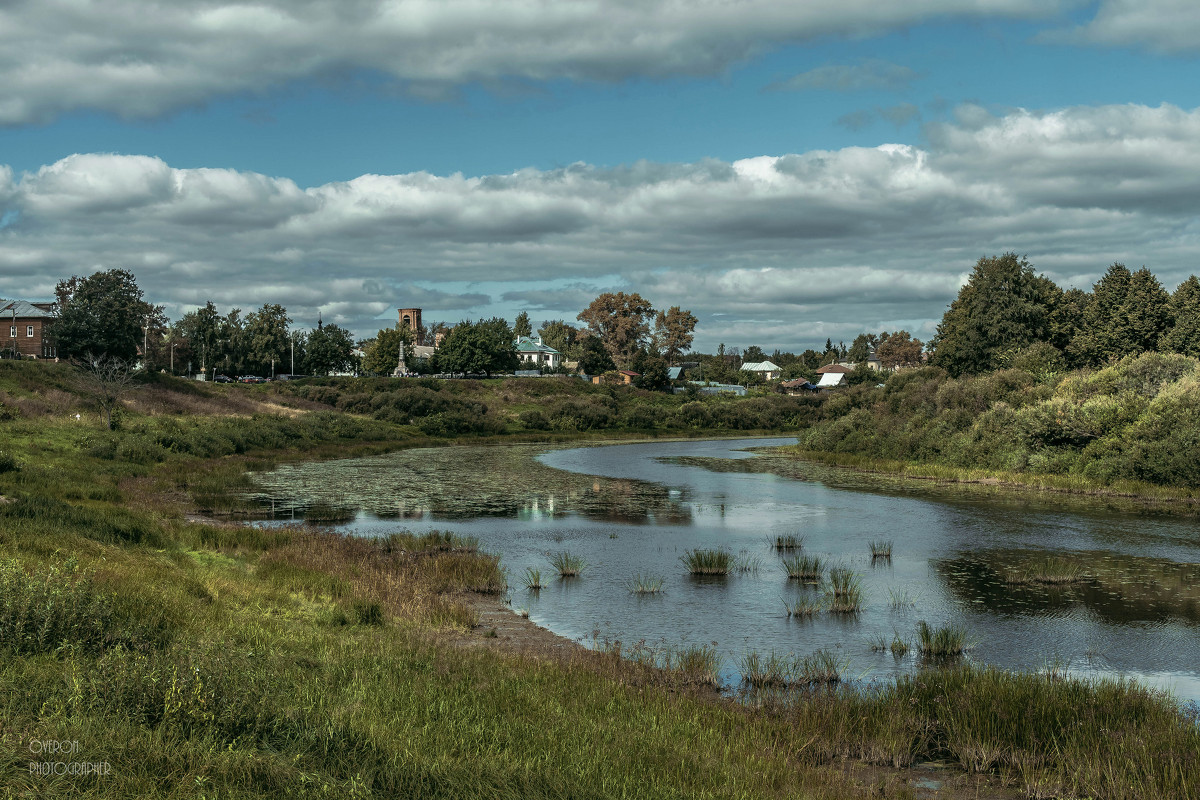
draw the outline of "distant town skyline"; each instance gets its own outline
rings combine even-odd
[[[636,291],[662,309],[679,304],[697,314],[696,350],[754,346],[797,351],[871,331],[906,329],[926,341],[978,257],[1015,250],[1061,286],[1087,288],[1115,261],[1150,268],[1170,291],[1200,266],[1200,8],[1183,0],[993,0],[664,2],[401,0],[211,1],[47,0],[0,6],[0,298],[48,299],[58,279],[112,267],[131,269],[145,293],[174,319],[210,299],[223,308],[282,303],[298,325],[335,322],[362,338],[396,322],[396,308],[422,307],[426,321],[529,316],[569,321],[602,291]]]

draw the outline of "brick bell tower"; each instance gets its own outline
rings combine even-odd
[[[398,329],[403,330],[406,326],[417,335],[422,328],[420,308],[400,308],[398,312]],[[403,376],[408,371],[405,359],[405,348],[402,340],[400,344],[398,364],[393,374],[398,377]]]

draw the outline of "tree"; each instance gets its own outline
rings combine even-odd
[[[59,354],[67,358],[90,360],[107,358],[133,363],[147,336],[144,326],[151,323],[156,309],[145,301],[132,273],[122,269],[110,269],[82,278],[75,276],[59,282],[55,288],[58,312],[55,333]]]
[[[759,363],[766,360],[766,355],[761,348],[755,345],[753,345],[744,349],[743,356],[744,361],[748,363]]]
[[[920,340],[912,338],[908,331],[902,330],[894,333],[881,335],[876,349],[876,353],[882,366],[889,369],[895,369],[899,367],[916,367],[922,364],[922,355],[923,346]]]
[[[305,359],[306,371],[314,375],[326,375],[334,371],[344,371],[350,369],[353,363],[354,342],[349,331],[334,324],[319,325],[318,329],[311,332],[307,338]]]
[[[513,333],[515,338],[532,336],[532,328],[528,313],[522,310],[516,317],[513,327]]]
[[[576,344],[579,337],[579,330],[562,320],[545,321],[538,330],[538,335],[544,344],[555,349],[574,360],[578,360],[578,352],[576,352]]]
[[[1170,315],[1170,298],[1151,272],[1144,267],[1133,274],[1120,262],[1113,264],[1095,285],[1083,313],[1081,329],[1070,345],[1071,351],[1079,356],[1085,364],[1098,365],[1129,355],[1157,349],[1159,340],[1169,327]]]
[[[205,370],[224,355],[221,343],[223,322],[213,303],[209,301],[203,307],[184,315],[177,326],[179,334],[187,341],[190,350],[189,358],[194,356],[198,361],[201,372]]]
[[[1167,331],[1162,340],[1162,349],[1194,357],[1200,357],[1200,282],[1194,274],[1178,286],[1171,298],[1170,309],[1175,324]]]
[[[115,431],[119,426],[119,419],[115,414],[122,398],[135,387],[134,379],[138,372],[131,360],[101,355],[86,355],[75,362],[80,374],[79,382],[82,393],[91,395],[95,401],[104,420],[106,429]]]
[[[637,352],[645,347],[649,336],[649,321],[655,312],[649,302],[636,293],[628,294],[620,292],[601,294],[577,318],[587,323],[589,330],[598,335],[609,355],[618,366],[629,364]]]
[[[246,319],[244,331],[244,352],[246,362],[254,367],[256,372],[265,375],[272,370],[272,365],[287,363],[286,355],[290,353],[290,342],[288,327],[292,320],[288,316],[285,308],[277,304],[265,304],[262,308],[248,315]]]
[[[363,344],[364,354],[362,365],[363,372],[370,374],[389,376],[396,370],[399,358],[399,345],[404,339],[404,334],[412,332],[407,328],[403,331],[397,328],[386,328],[378,331],[376,338]]]
[[[694,330],[698,319],[689,311],[682,310],[679,306],[674,306],[665,312],[658,312],[655,318],[654,344],[656,348],[669,363],[674,361],[682,354],[689,350],[694,340]]]
[[[518,362],[512,330],[504,319],[495,318],[474,323],[462,322],[447,335],[438,351],[438,361],[440,368],[450,372],[481,373],[490,376],[493,372],[510,371],[517,368]]]
[[[847,360],[856,364],[865,364],[869,357],[871,349],[877,346],[878,342],[878,336],[864,332],[858,335],[853,341],[846,355]]]
[[[613,361],[603,343],[598,336],[586,331],[581,334],[578,346],[578,358],[580,370],[587,375],[600,375],[615,368]]]
[[[979,259],[970,277],[946,312],[930,344],[931,354],[930,363],[944,368],[954,375],[985,372],[998,368],[1003,355],[1019,350],[1036,341],[1046,341],[1050,335],[1052,311],[1062,291],[1045,276],[1035,275],[1029,261],[1010,252],[998,257],[984,257]]]

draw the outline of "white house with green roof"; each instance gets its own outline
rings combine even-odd
[[[527,336],[520,336],[516,341],[515,350],[526,368],[540,368],[554,369],[559,367],[562,362],[562,354],[555,349],[543,343],[540,337],[535,338]]]

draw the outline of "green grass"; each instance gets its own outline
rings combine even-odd
[[[773,548],[777,551],[784,552],[789,552],[802,549],[806,537],[795,534],[780,534],[768,540]]]
[[[869,543],[869,549],[872,560],[883,559],[890,560],[892,556],[893,544],[893,540],[871,540]]]
[[[729,551],[714,549],[693,549],[685,552],[681,559],[690,574],[700,576],[725,576],[731,572],[735,564],[735,558]]]
[[[77,400],[58,384],[62,365],[0,365],[0,391],[21,416],[0,423],[0,450],[18,454],[20,469],[0,473],[1,570],[0,719],[4,719],[0,796],[275,798],[310,797],[761,797],[866,798],[879,793],[843,775],[844,758],[884,766],[940,761],[1001,775],[1025,796],[1200,798],[1200,727],[1167,697],[1129,682],[1011,673],[986,668],[926,669],[869,693],[833,688],[785,705],[744,705],[718,700],[711,688],[721,661],[712,646],[665,651],[651,666],[581,650],[546,659],[459,644],[489,642],[464,597],[504,592],[504,569],[475,543],[402,532],[377,540],[358,540],[305,529],[196,524],[183,516],[198,497],[232,496],[250,458],[322,457],[419,440],[403,427],[326,412],[322,419],[222,418],[170,411],[171,405],[222,399],[213,386],[166,400],[159,417],[131,408],[115,441],[64,419]],[[113,764],[109,776],[44,780],[27,774],[28,741],[76,739],[88,760]],[[777,658],[773,669],[790,687],[848,669],[830,654]],[[153,449],[119,447],[126,435],[149,438],[163,451],[161,462],[139,463],[119,457]],[[371,442],[372,430],[387,431],[387,442]],[[478,391],[503,392],[497,380]]]
[[[863,606],[861,578],[847,567],[834,567],[829,570],[828,580],[824,587],[828,610],[832,613],[852,614],[860,612]]]
[[[533,567],[527,567],[522,580],[523,585],[528,591],[537,592],[546,586],[542,580],[541,570]]]
[[[788,617],[800,619],[806,619],[818,615],[824,607],[822,600],[819,596],[805,596],[794,599],[794,601],[782,600]]]
[[[918,622],[917,633],[920,651],[923,656],[939,658],[961,656],[966,648],[966,630],[960,627],[952,626],[933,628],[923,621]]]
[[[582,557],[567,551],[559,551],[549,554],[550,563],[560,578],[568,578],[580,576],[586,566],[586,562]]]
[[[826,565],[819,556],[795,555],[782,559],[782,565],[789,579],[794,579],[809,582],[820,582]]]
[[[1086,580],[1089,575],[1077,564],[1062,558],[1047,557],[1035,560],[1023,568],[1008,572],[1005,577],[1007,582],[1013,584],[1037,584],[1058,586],[1076,583]]]
[[[661,576],[642,573],[639,572],[630,579],[629,585],[629,589],[631,593],[642,595],[657,594],[662,593],[665,578]]]

